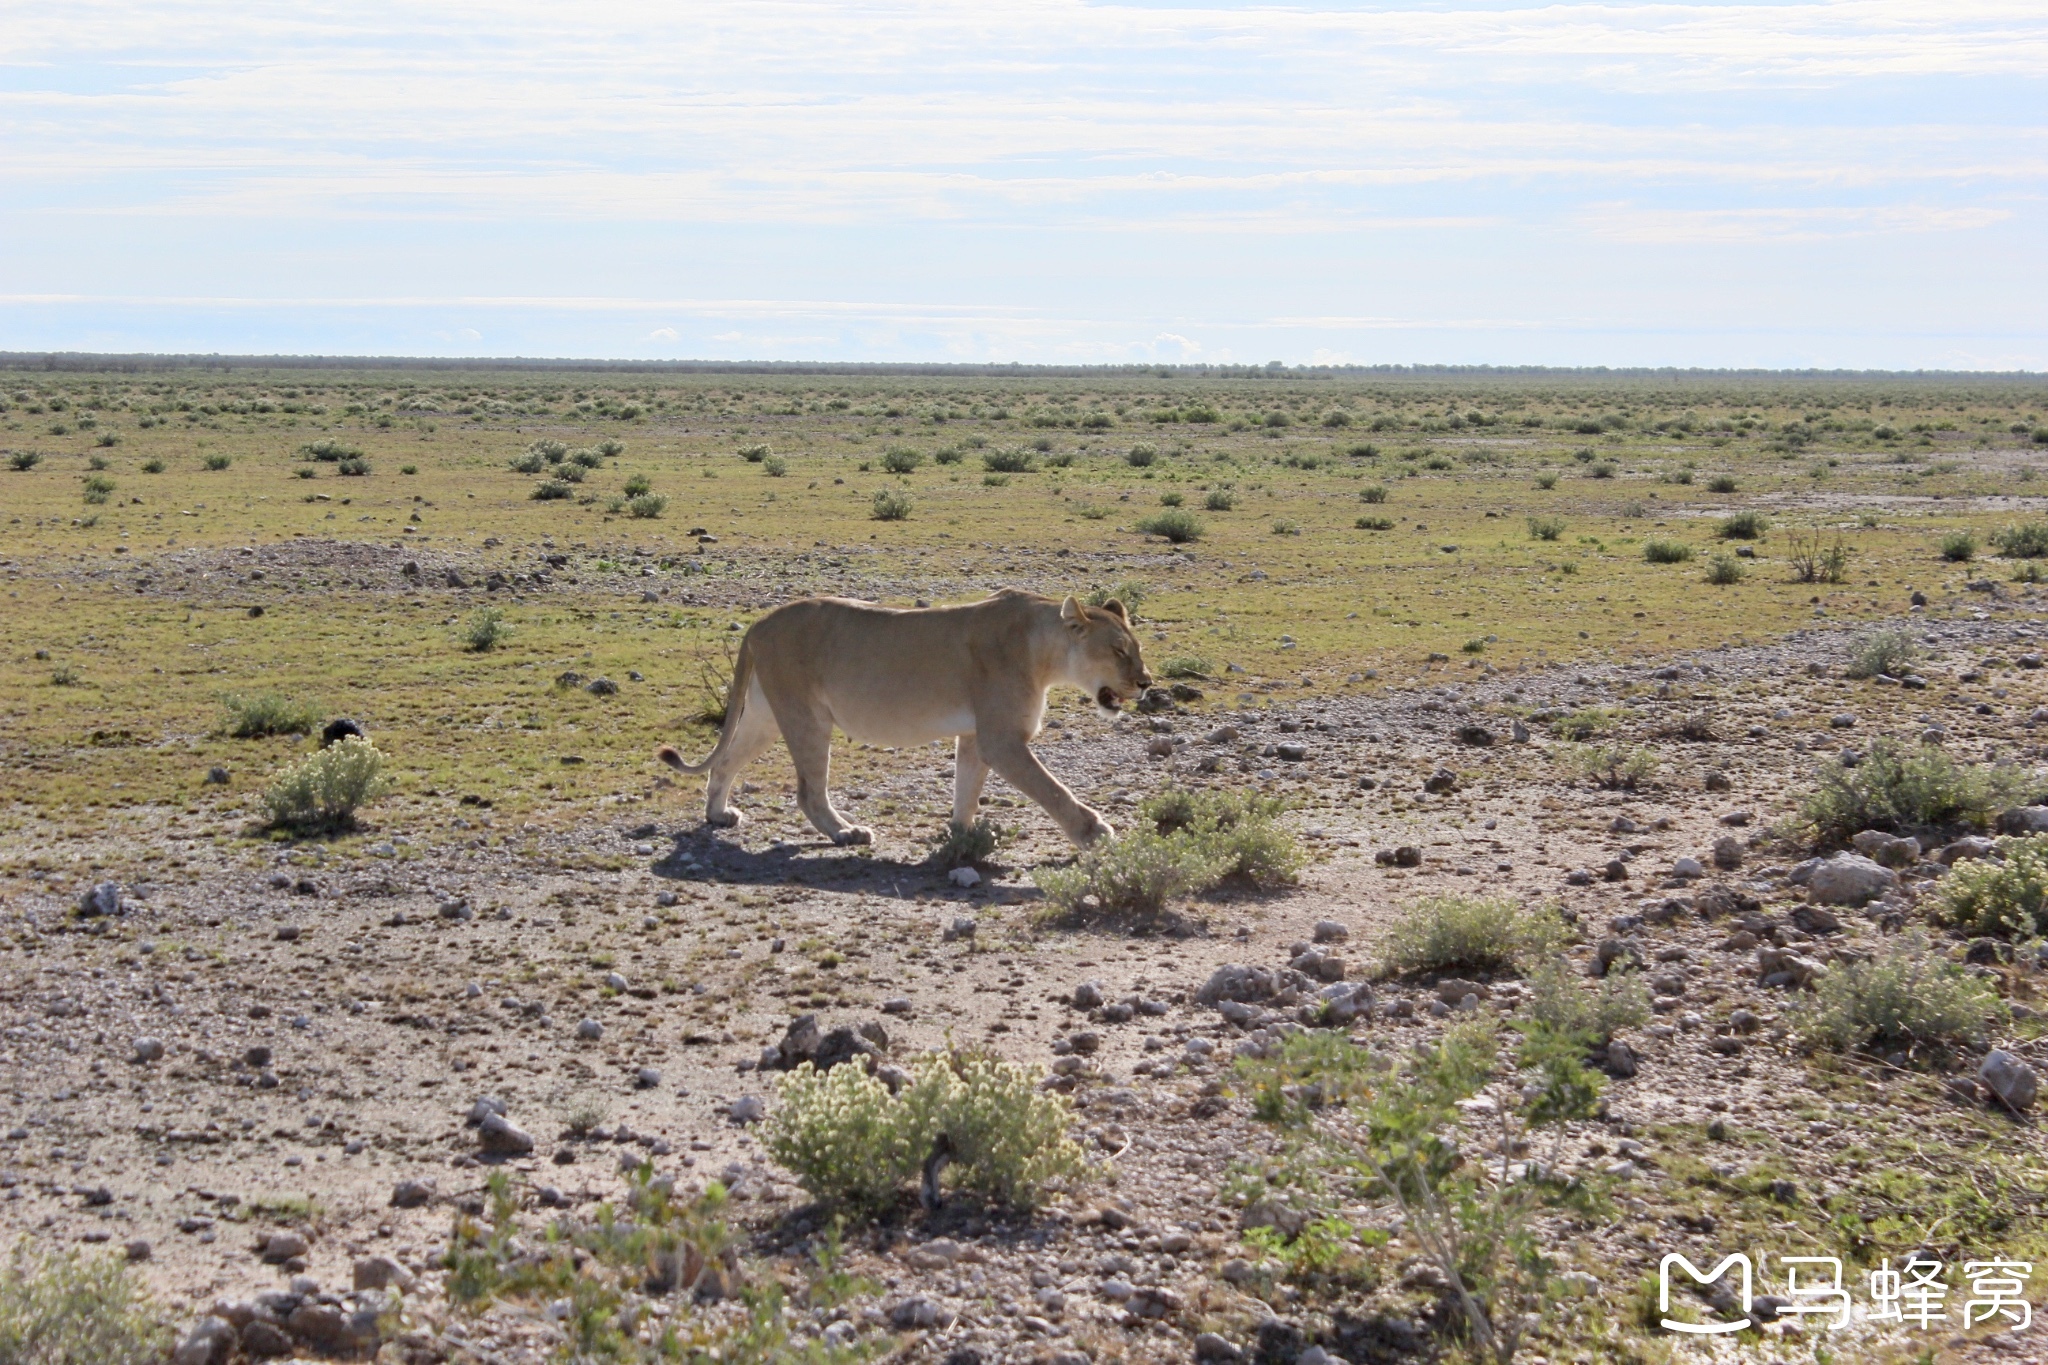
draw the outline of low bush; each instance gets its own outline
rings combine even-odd
[[[1424,898],[1406,906],[1379,946],[1378,963],[1382,974],[1397,975],[1454,970],[1491,970],[1541,962],[1553,955],[1565,938],[1564,925],[1550,909],[1525,909],[1509,899],[1445,895]]]
[[[634,497],[650,492],[652,488],[651,480],[646,474],[634,474],[627,479],[623,486],[622,491],[626,497]]]
[[[1651,539],[1644,544],[1644,556],[1647,562],[1654,564],[1676,564],[1692,561],[1695,553],[1693,547],[1681,541],[1669,539]]]
[[[556,479],[549,479],[535,486],[530,495],[531,500],[545,501],[554,500],[565,500],[573,497],[573,491],[569,484]]]
[[[1822,768],[1816,787],[1799,804],[1800,817],[1814,841],[1823,845],[1839,844],[1865,829],[1895,831],[1968,825],[1981,828],[2025,791],[2025,775],[2008,767],[1959,763],[1939,746],[1878,738],[1852,767],[1837,757]]]
[[[215,472],[227,470],[232,465],[232,457],[224,453],[210,453],[203,458],[203,466],[206,470]]]
[[[299,451],[310,460],[333,463],[348,458],[359,457],[363,454],[361,450],[331,439],[325,439],[302,446]]]
[[[369,475],[372,467],[368,460],[360,457],[342,459],[337,464],[337,474],[341,476],[360,477]]]
[[[1866,679],[1882,675],[1898,677],[1909,673],[1922,654],[1920,644],[1909,631],[1901,629],[1882,629],[1859,635],[1850,643],[1845,672],[1851,679]]]
[[[782,457],[771,455],[763,461],[763,471],[766,476],[779,478],[787,475],[789,467],[787,460]]]
[[[1794,1030],[1808,1043],[1843,1050],[1874,1045],[1965,1044],[1981,1041],[2008,1013],[1993,987],[1942,956],[1923,934],[1917,931],[1891,939],[1872,960],[1838,963],[1818,979],[1813,998],[1794,1012]]]
[[[547,466],[547,461],[538,451],[530,450],[510,461],[510,467],[516,472],[530,475],[541,473]]]
[[[1132,467],[1149,467],[1156,462],[1158,455],[1157,449],[1147,443],[1132,446],[1125,454],[1125,462]]]
[[[2048,834],[1998,840],[1999,859],[1969,859],[1958,862],[1950,876],[1940,883],[1939,914],[1943,921],[1976,934],[2018,939],[2048,933]]]
[[[1976,536],[1968,530],[1956,530],[1943,535],[1938,546],[1941,558],[1949,562],[1967,563],[1974,558],[1979,548]]]
[[[1367,486],[1360,491],[1360,500],[1368,504],[1376,505],[1385,503],[1389,496],[1389,490],[1383,485],[1374,484]]]
[[[1597,707],[1583,707],[1558,717],[1550,723],[1553,732],[1563,738],[1577,742],[1582,742],[1606,733],[1612,726],[1616,718],[1615,711]]]
[[[1710,559],[1704,578],[1710,585],[1729,586],[1741,583],[1746,576],[1746,568],[1737,557],[1724,553],[1717,553]]]
[[[319,713],[313,706],[290,699],[282,693],[268,691],[251,694],[229,694],[221,697],[224,714],[221,731],[235,738],[257,738],[283,734],[308,734],[319,726]]]
[[[921,452],[909,448],[897,447],[886,450],[881,459],[881,468],[887,472],[900,475],[911,473],[922,465],[924,458]]]
[[[569,462],[587,470],[595,470],[602,467],[603,456],[597,450],[586,448],[580,448],[572,451],[568,458]]]
[[[1149,587],[1141,581],[1133,579],[1124,579],[1112,585],[1093,587],[1082,599],[1087,606],[1102,607],[1113,601],[1119,602],[1133,621],[1137,618],[1140,606],[1151,595]]]
[[[871,504],[871,517],[876,520],[887,521],[902,521],[910,517],[914,504],[911,495],[906,491],[894,489],[883,489],[874,493]]]
[[[1563,518],[1550,516],[1530,516],[1527,521],[1529,536],[1539,541],[1554,542],[1559,540],[1567,528],[1567,524]]]
[[[1159,501],[1162,506],[1171,508],[1183,506],[1184,495],[1177,491],[1170,491],[1160,495]]]
[[[1205,510],[1212,512],[1226,512],[1234,510],[1235,504],[1234,494],[1227,490],[1212,490],[1206,495],[1204,503]]]
[[[643,492],[629,498],[626,505],[627,512],[632,517],[638,519],[658,519],[666,509],[667,501],[665,496],[648,492]]]
[[[955,821],[948,821],[945,835],[934,851],[933,858],[940,865],[948,868],[985,863],[995,852],[1004,838],[1002,829],[984,817],[967,826]]]
[[[114,1256],[87,1257],[69,1251],[38,1251],[25,1239],[17,1243],[0,1278],[0,1360],[10,1365],[162,1365],[171,1347],[171,1333],[164,1316],[127,1266]]]
[[[488,652],[509,638],[511,630],[501,609],[487,606],[478,608],[469,614],[460,630],[459,637],[464,648],[472,652]]]
[[[1135,529],[1144,534],[1161,536],[1173,543],[1187,543],[1199,540],[1205,529],[1203,523],[1191,513],[1182,509],[1170,509],[1139,519]]]
[[[1174,679],[1205,678],[1214,671],[1213,660],[1203,656],[1177,656],[1166,659],[1159,669],[1161,676]]]
[[[1788,557],[1796,582],[1839,584],[1846,582],[1850,551],[1839,535],[1825,542],[1818,528],[1805,532],[1793,532]]]
[[[386,789],[382,774],[383,756],[366,737],[350,736],[301,760],[283,772],[264,793],[263,800],[272,827],[290,829],[346,829],[353,825],[356,811]]]
[[[1034,876],[1051,909],[1067,916],[1092,910],[1108,915],[1148,918],[1158,915],[1170,901],[1213,887],[1225,875],[1223,856],[1182,835],[1165,836],[1144,829],[1110,840],[1103,840],[1083,851],[1070,867],[1040,869]]]
[[[1284,802],[1241,791],[1195,791],[1174,786],[1140,803],[1139,814],[1160,837],[1187,836],[1221,861],[1219,880],[1238,878],[1263,888],[1295,882],[1306,859],[1296,839],[1275,822],[1286,809]]]
[[[572,485],[579,485],[586,481],[588,471],[585,467],[571,462],[565,461],[555,468],[553,480]]]
[[[1528,972],[1527,989],[1518,1017],[1561,1033],[1584,1035],[1602,1045],[1619,1031],[1640,1026],[1650,1018],[1650,995],[1638,974],[1617,971],[1589,984],[1568,959],[1552,957]]]
[[[783,1079],[763,1132],[767,1155],[794,1174],[801,1186],[820,1201],[861,1215],[889,1212],[932,1157],[945,1152],[944,1179],[995,1204],[1023,1209],[1036,1207],[1054,1182],[1081,1177],[1088,1168],[1082,1151],[1066,1134],[1069,1112],[1064,1099],[1039,1090],[1031,1072],[986,1053],[930,1053],[910,1064],[911,1080],[896,1093],[857,1064],[843,1064],[821,1073],[804,1064]]]
[[[40,452],[29,450],[16,450],[9,455],[9,463],[15,471],[24,472],[31,470],[37,466],[43,458]]]
[[[1552,471],[1544,471],[1536,476],[1534,485],[1537,489],[1547,491],[1554,490],[1559,482],[1559,475]]]
[[[1706,488],[1711,492],[1724,495],[1735,493],[1738,489],[1737,480],[1732,476],[1723,474],[1714,476],[1707,481]]]
[[[2012,525],[1992,534],[1992,543],[2001,555],[2013,558],[2037,558],[2048,556],[2048,522],[2038,521]]]
[[[1287,536],[1297,536],[1302,534],[1302,528],[1299,522],[1289,518],[1275,518],[1271,524],[1271,534]]]
[[[1654,776],[1660,766],[1657,758],[1647,750],[1624,744],[1614,743],[1575,746],[1563,753],[1563,758],[1579,775],[1605,790],[1635,790]]]
[[[737,453],[744,460],[751,463],[759,463],[764,462],[771,452],[768,444],[752,444],[738,447]]]
[[[1737,512],[1723,519],[1717,527],[1717,534],[1725,539],[1742,540],[1760,540],[1768,531],[1769,521],[1765,515],[1755,511],[1746,510]]]
[[[1394,523],[1390,518],[1379,516],[1360,516],[1354,523],[1356,529],[1372,531],[1387,531],[1393,529]]]
[[[142,472],[150,474],[156,474],[164,472],[167,466],[165,461],[157,457],[152,457],[143,462],[140,467]],[[308,469],[298,471],[301,477],[313,477],[315,471]]]
[[[86,475],[82,481],[83,499],[87,504],[100,505],[107,502],[116,486],[115,481],[103,474],[94,473]]]
[[[1014,474],[1035,472],[1038,466],[1033,452],[1023,449],[1002,449],[983,453],[984,470],[994,473]]]
[[[1618,472],[1617,468],[1612,462],[1601,461],[1590,465],[1587,472],[1589,477],[1599,480],[1609,480],[1615,478]]]

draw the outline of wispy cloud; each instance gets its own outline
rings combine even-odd
[[[1673,312],[1712,316],[1732,295],[1690,262],[1703,251],[1744,280],[1799,278],[1797,288],[1760,291],[1756,323],[1833,314],[1828,290],[1853,298],[1867,273],[1894,281],[1888,318],[1912,320],[1919,277],[1930,329],[1973,307],[1990,333],[2043,316],[2038,254],[2048,138],[2038,74],[2048,62],[2048,14],[2036,0],[1794,0],[1790,3],[1087,4],[1074,0],[656,4],[648,0],[233,5],[224,0],[20,0],[0,31],[0,290],[34,305],[0,324],[0,345],[62,344],[125,308],[144,335],[231,334],[321,349],[320,317],[383,311],[392,347],[460,330],[408,319],[468,309],[533,317],[675,314],[669,326],[621,333],[612,346],[817,344],[841,351],[1020,347],[1137,353],[1235,345],[1186,328],[1286,317],[1294,356],[1356,351],[1359,330],[1394,344],[1500,344],[1522,359],[1591,316],[1660,345]],[[849,319],[849,330],[684,328],[680,318],[772,316],[686,302],[722,295],[839,300],[801,315]],[[1853,249],[1813,271],[1799,254],[1833,242]],[[479,339],[514,351],[520,330],[496,326]]]

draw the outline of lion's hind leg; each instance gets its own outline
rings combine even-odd
[[[713,757],[707,779],[706,800],[706,822],[716,826],[737,826],[743,822],[742,813],[728,804],[731,790],[741,772],[772,745],[779,733],[773,713],[757,693],[742,710],[734,730]]]

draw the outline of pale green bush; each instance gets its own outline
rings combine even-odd
[[[1424,898],[1409,905],[1381,943],[1379,959],[1382,972],[1390,975],[1450,970],[1489,970],[1547,958],[1564,939],[1565,929],[1555,913],[1547,909],[1526,910],[1507,899],[1477,898],[1451,895]]]
[[[1844,1050],[1872,1044],[1965,1043],[1981,1040],[2008,1012],[1993,988],[1942,956],[1921,932],[1894,938],[1872,961],[1839,964],[1818,979],[1813,999],[1795,1012],[1795,1028],[1808,1041]]]
[[[1620,1030],[1641,1026],[1650,1017],[1649,993],[1638,975],[1615,971],[1595,983],[1582,983],[1581,976],[1567,959],[1553,958],[1534,968],[1527,976],[1528,991],[1518,1016],[1559,1033],[1589,1036],[1602,1044]]]
[[[2048,933],[2048,834],[1998,840],[2003,862],[1974,858],[1959,862],[1941,886],[1940,913],[1945,920],[1977,934],[2016,937]]]
[[[253,694],[229,694],[222,697],[223,714],[222,729],[235,738],[255,738],[283,734],[306,734],[318,726],[318,712],[312,705],[296,701],[278,692],[267,691]]]
[[[69,1252],[37,1253],[24,1241],[16,1245],[0,1281],[0,1360],[12,1365],[161,1365],[170,1346],[170,1332],[143,1288],[137,1284],[126,1266],[110,1255],[88,1259]]]
[[[1819,844],[1841,843],[1864,829],[1892,830],[1949,826],[1960,823],[1984,827],[1996,812],[2019,797],[2027,786],[2024,774],[2006,766],[1961,764],[1937,745],[1905,745],[1888,738],[1878,738],[1853,767],[1834,759],[1822,769],[1815,789],[1801,800],[1800,815]]]
[[[943,1143],[951,1158],[943,1171],[952,1185],[999,1204],[1028,1209],[1036,1206],[1052,1181],[1083,1175],[1087,1166],[1080,1148],[1066,1136],[1068,1113],[1064,1099],[1038,1090],[1027,1070],[990,1055],[932,1052],[911,1065],[912,1079],[896,1093],[852,1063],[819,1074],[807,1064],[784,1078],[763,1135],[768,1153],[820,1201],[866,1213],[885,1212]]]
[[[1294,882],[1307,858],[1295,837],[1275,823],[1286,808],[1283,801],[1258,797],[1255,793],[1230,791],[1196,791],[1175,787],[1156,794],[1140,805],[1139,812],[1163,837],[1183,833],[1224,867],[1219,879],[1237,877],[1265,887]]]
[[[382,793],[386,784],[382,774],[383,756],[366,737],[350,736],[303,759],[279,775],[262,797],[272,826],[306,828],[326,827],[345,828],[352,824],[356,809]]]
[[[1042,869],[1034,875],[1051,908],[1070,914],[1091,908],[1110,914],[1144,916],[1157,915],[1168,902],[1215,885],[1228,873],[1226,856],[1183,833],[1164,836],[1145,828],[1115,839],[1101,841],[1084,851],[1071,867]]]

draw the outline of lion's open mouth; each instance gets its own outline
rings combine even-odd
[[[1098,705],[1105,710],[1112,711],[1119,710],[1122,702],[1122,695],[1114,689],[1106,685],[1099,689],[1095,696]]]

